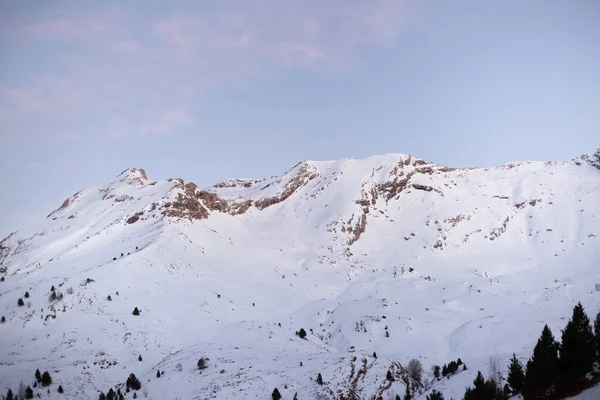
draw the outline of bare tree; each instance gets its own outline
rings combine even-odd
[[[409,375],[412,379],[420,384],[421,384],[423,369],[422,363],[419,360],[415,359],[411,359],[408,364],[407,367],[407,371]]]
[[[501,387],[502,373],[502,367],[499,359],[496,354],[489,357],[488,364],[488,379],[493,382],[498,389],[502,388]]]
[[[24,399],[25,397],[25,392],[26,388],[22,380],[21,380],[18,388],[17,395],[18,393],[18,398]]]

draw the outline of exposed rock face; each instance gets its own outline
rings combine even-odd
[[[253,205],[252,200],[247,200],[241,203],[232,203],[229,209],[229,213],[233,215],[238,215],[243,214]]]
[[[317,173],[311,170],[310,166],[304,162],[300,167],[295,177],[288,182],[282,192],[274,196],[261,199],[255,202],[255,206],[261,210],[285,200],[291,196],[295,191],[304,186],[310,181],[317,177]]]
[[[226,181],[218,183],[219,184],[214,185],[215,188],[231,188],[240,187],[249,188],[253,186],[254,184],[265,180],[263,179],[231,179]]]
[[[592,166],[599,170],[600,170],[600,149],[598,149],[595,153],[591,154],[585,154],[581,156],[582,159],[587,162]]]
[[[219,197],[217,194],[202,190],[199,191],[197,185],[192,182],[185,183],[181,178],[170,180],[175,182],[174,189],[180,190],[175,201],[169,202],[163,205],[164,210],[162,214],[168,217],[183,218],[188,218],[191,220],[200,220],[208,218],[209,211],[230,212],[229,208],[228,201]],[[235,211],[239,211],[239,208]]]
[[[72,197],[65,199],[61,206],[55,210],[50,213],[46,218],[48,218],[52,216],[62,210],[65,209],[71,204],[81,195],[82,191],[78,191],[80,192],[75,193]]]

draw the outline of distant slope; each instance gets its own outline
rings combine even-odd
[[[487,371],[488,356],[495,353],[505,366],[512,353],[528,358],[545,322],[558,334],[574,303],[580,300],[592,317],[600,308],[598,257],[600,250],[600,151],[563,162],[522,162],[491,168],[451,168],[401,154],[323,162],[303,161],[281,175],[263,179],[233,179],[204,189],[178,178],[153,183],[142,169],[126,169],[114,181],[75,193],[34,229],[15,232],[0,242],[0,310],[6,321],[0,325],[0,393],[22,381],[31,385],[35,369],[50,370],[55,383],[50,395],[40,390],[41,398],[55,398],[57,383],[66,389],[62,398],[98,398],[98,392],[123,383],[131,371],[137,375],[150,398],[267,398],[276,386],[286,400],[297,392],[299,398],[333,398],[350,390],[365,399],[404,393],[404,367],[410,358],[420,358],[431,381],[430,366],[461,358],[470,369],[433,385],[448,397],[460,398],[478,370]],[[209,368],[200,372],[194,367],[201,356],[209,357]],[[302,327],[309,333],[305,340],[294,334]],[[314,382],[319,371],[326,382],[321,386]],[[388,369],[396,378],[392,384],[385,379]],[[136,306],[142,311],[138,317],[131,314]],[[58,299],[51,299],[53,285]],[[157,369],[166,374],[156,379]]]

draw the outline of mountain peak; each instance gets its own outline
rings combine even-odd
[[[143,168],[138,169],[131,167],[133,168],[128,168],[121,172],[117,177],[121,182],[125,182],[125,181],[134,186],[141,186],[145,184],[149,181],[146,172]]]

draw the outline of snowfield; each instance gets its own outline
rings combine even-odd
[[[546,322],[557,338],[579,300],[592,319],[600,309],[600,160],[600,150],[568,161],[514,163],[493,168],[449,168],[402,154],[323,162],[303,161],[282,175],[263,179],[233,179],[202,190],[181,179],[151,182],[143,169],[127,169],[112,182],[80,191],[37,225],[11,234],[0,243],[0,314],[6,318],[0,326],[0,393],[33,383],[35,369],[48,370],[53,380],[50,390],[35,388],[42,398],[97,399],[100,392],[123,386],[131,372],[141,381],[140,399],[270,399],[274,387],[287,399],[334,399],[353,390],[360,399],[390,399],[405,393],[404,368],[412,357],[422,362],[429,385],[415,397],[424,399],[433,387],[447,398],[461,399],[479,369],[486,375],[490,356],[498,358],[505,369],[513,352],[526,362]],[[459,358],[469,367],[446,379],[435,381],[430,368]],[[196,365],[200,357],[208,357],[208,368],[200,371]],[[575,399],[592,399],[594,388]],[[308,332],[305,340],[295,335],[302,327]],[[318,372],[325,384],[315,383]],[[386,380],[388,369],[396,379]],[[51,299],[53,285],[58,298]],[[60,383],[65,394],[56,393]],[[136,306],[141,315],[131,315]]]

